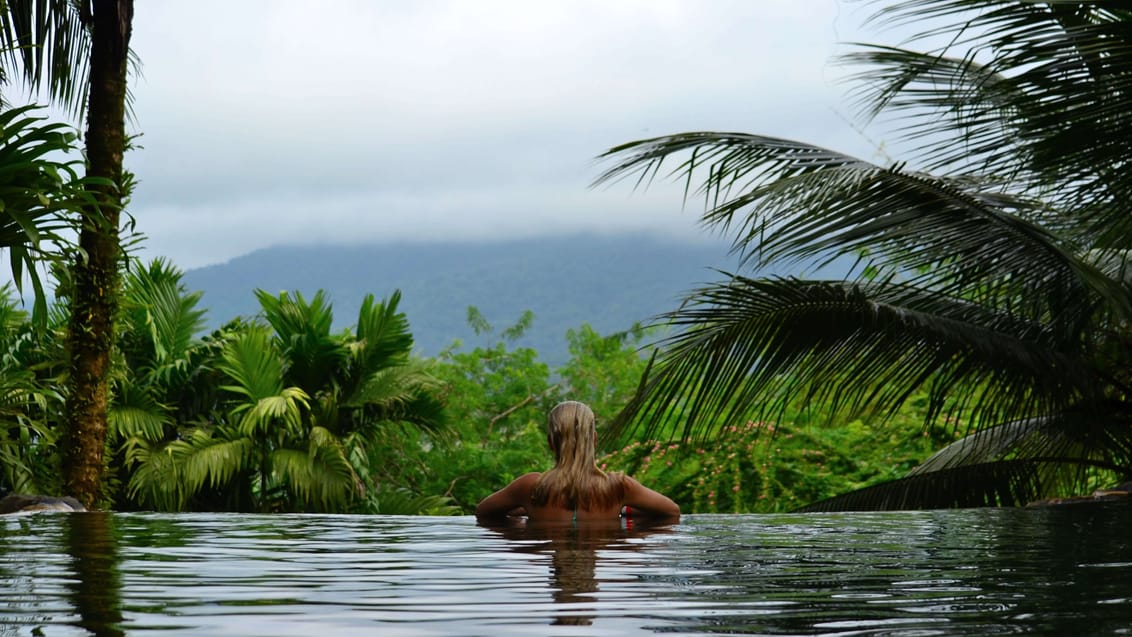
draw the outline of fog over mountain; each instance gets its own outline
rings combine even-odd
[[[498,337],[476,336],[467,324],[467,306],[476,305],[493,326],[496,334],[515,323],[526,309],[535,313],[534,323],[520,344],[535,347],[545,361],[556,364],[567,360],[566,331],[587,323],[603,334],[619,331],[677,306],[684,292],[721,276],[711,268],[734,269],[736,260],[722,241],[685,242],[641,235],[576,235],[565,237],[483,242],[401,243],[340,246],[328,245],[280,246],[257,251],[222,264],[187,271],[184,279],[189,290],[201,290],[211,328],[239,315],[252,316],[259,310],[253,291],[258,288],[276,294],[282,291],[298,291],[308,300],[320,289],[327,292],[333,304],[336,328],[352,326],[365,294],[387,299],[398,288],[402,293],[401,310],[407,313],[419,353],[431,357],[459,338],[468,348],[490,343]]]

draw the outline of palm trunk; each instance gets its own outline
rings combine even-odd
[[[68,492],[89,508],[94,508],[99,499],[107,430],[107,411],[109,399],[109,368],[115,340],[114,326],[118,300],[120,249],[118,230],[123,197],[121,190],[123,158],[125,147],[125,109],[127,61],[134,0],[92,0],[85,4],[92,31],[86,148],[89,176],[106,181],[87,186],[97,204],[84,207],[79,242],[82,252],[74,267],[69,329],[70,371],[67,404],[68,422],[62,445],[64,479]]]

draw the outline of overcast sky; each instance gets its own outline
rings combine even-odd
[[[863,16],[859,4],[825,0],[331,0],[316,3],[285,0],[138,1],[132,43],[143,73],[132,81],[139,149],[126,157],[139,182],[130,210],[147,239],[143,256],[166,256],[185,269],[227,260],[269,245],[521,236],[587,230],[649,229],[691,238],[704,237],[694,209],[682,210],[678,188],[668,187],[635,194],[629,184],[592,190],[588,185],[601,171],[594,157],[611,146],[639,138],[693,130],[735,130],[804,140],[867,156],[869,146],[847,121],[845,69],[830,62],[843,41],[857,39]]]

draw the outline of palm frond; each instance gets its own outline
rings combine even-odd
[[[312,426],[309,433],[309,439],[310,443],[308,453],[313,458],[320,458],[322,463],[335,468],[335,472],[350,474],[356,482],[357,478],[348,459],[349,454],[341,439],[325,427]]]
[[[968,180],[953,180],[905,171],[899,166],[883,168],[862,160],[813,145],[771,137],[733,133],[696,132],[653,138],[615,147],[601,156],[616,163],[595,181],[596,185],[636,175],[639,183],[653,179],[671,157],[684,157],[668,174],[686,181],[686,196],[695,192],[705,198],[703,222],[734,234],[734,249],[756,264],[807,259],[823,263],[841,255],[875,254],[875,263],[953,296],[975,296],[995,304],[1026,304],[1033,315],[1059,313],[1071,322],[1103,298],[1132,316],[1130,293],[1076,256],[1076,247],[1026,218],[1042,216],[1042,203],[1000,192],[979,190]]]
[[[1017,506],[1039,499],[1046,492],[1041,482],[1042,462],[1033,460],[1014,460],[962,466],[908,477],[883,483],[817,502],[801,508],[799,512],[817,512],[871,510],[899,510],[1010,506]]]
[[[46,249],[45,243],[64,243],[63,232],[73,227],[72,213],[78,200],[83,197],[80,179],[76,172],[78,161],[64,162],[57,159],[74,149],[75,135],[71,129],[61,124],[44,123],[35,106],[27,106],[0,112],[0,249],[8,249],[12,279],[18,290],[22,292],[26,277],[34,292],[34,317],[41,327],[47,322],[46,294],[37,268],[42,261],[57,261],[62,258]]]
[[[33,374],[25,369],[9,367],[11,361],[5,361],[6,365],[0,366],[0,449],[0,485],[4,485],[13,492],[33,493],[48,486],[41,469],[43,461],[36,458],[48,458],[55,444],[56,433],[50,422],[40,414],[31,413],[31,406],[37,406],[42,413],[51,398],[45,390],[39,386]]]
[[[436,431],[444,425],[443,404],[437,397],[441,382],[429,373],[423,364],[416,363],[382,369],[370,375],[354,394],[343,400],[343,406],[362,410],[367,415],[366,419],[409,422],[428,431]]]
[[[167,450],[180,470],[185,491],[191,495],[207,485],[213,488],[219,488],[229,484],[236,474],[253,466],[257,449],[252,439],[248,438],[227,439],[213,436],[211,432],[201,429],[196,429],[186,438],[168,444]]]
[[[185,356],[198,333],[203,330],[206,311],[197,307],[201,296],[200,292],[187,293],[182,282],[182,272],[166,260],[158,258],[151,261],[148,265],[131,268],[124,277],[123,288],[124,321],[129,327],[128,332],[149,337],[144,341],[145,351],[137,352],[143,363],[155,370],[181,359]]]
[[[162,445],[153,445],[143,439],[127,450],[127,462],[132,468],[127,489],[130,498],[142,506],[160,511],[181,511],[189,495],[182,480],[180,468],[176,463],[172,454]]]
[[[900,138],[912,145],[915,169],[904,163],[881,166],[810,144],[741,133],[691,132],[632,142],[609,150],[601,157],[613,164],[594,183],[630,178],[643,186],[660,176],[684,182],[685,198],[703,197],[702,223],[730,234],[746,268],[804,259],[820,265],[840,256],[858,257],[856,269],[839,282],[756,280],[741,277],[697,292],[665,318],[678,332],[660,343],[633,401],[614,422],[619,429],[642,421],[648,433],[667,419],[684,418],[684,437],[703,436],[755,414],[774,417],[792,403],[819,403],[833,413],[891,412],[918,387],[929,390],[928,420],[944,412],[959,417],[975,435],[942,451],[918,474],[841,499],[836,506],[899,507],[1016,504],[1102,471],[1129,473],[1132,422],[1123,414],[1132,384],[1127,362],[1132,303],[1126,259],[1132,227],[1128,142],[1132,131],[1132,7],[1120,0],[898,0],[884,3],[874,19],[919,30],[899,46],[866,46],[845,60],[865,67],[858,96],[869,117],[894,116]]]
[[[241,414],[238,431],[243,435],[255,438],[276,435],[284,439],[293,439],[302,435],[303,427],[303,413],[309,406],[309,396],[298,387],[290,387],[281,390],[278,395],[261,397],[253,404],[240,404],[230,413],[234,415]]]
[[[403,365],[407,363],[413,347],[413,339],[406,315],[398,310],[401,294],[397,289],[387,300],[375,303],[373,295],[366,295],[359,312],[356,328],[357,344],[360,350],[356,355],[359,367],[365,374],[386,367]]]
[[[1055,458],[1066,464],[1080,463],[1117,472],[1132,472],[1132,416],[1124,404],[1111,402],[1089,404],[1086,409],[1071,409],[1042,416],[1027,418],[981,429],[941,449],[911,471],[908,475],[917,475],[969,464],[978,464],[1008,458],[1042,459],[1048,461]]]
[[[107,414],[108,422],[113,439],[127,440],[138,438],[154,442],[162,440],[165,435],[165,427],[173,424],[169,408],[163,404],[144,388],[131,383],[125,383],[118,386],[115,399]]]
[[[734,275],[730,282],[702,289],[679,308],[664,317],[676,332],[661,342],[662,352],[650,365],[637,396],[611,425],[612,435],[642,424],[645,436],[655,436],[666,418],[683,420],[685,438],[704,437],[720,424],[776,418],[791,404],[821,403],[829,419],[839,414],[892,413],[919,387],[931,387],[929,420],[947,408],[958,418],[1001,421],[1016,415],[1062,409],[1096,390],[1098,373],[1090,366],[1083,344],[1044,324],[912,286],[883,282],[806,281],[790,278],[754,280]]]
[[[979,430],[943,448],[907,474],[905,478],[872,486],[807,506],[804,511],[823,511],[865,509],[937,508],[979,506],[1015,506],[1052,496],[1087,492],[1096,488],[1098,478],[1107,483],[1127,479],[1132,473],[1132,410],[1118,401],[1090,403],[1044,416],[1026,418]]]
[[[319,290],[309,302],[298,292],[294,292],[294,299],[287,291],[274,296],[257,289],[255,293],[260,303],[264,318],[273,329],[281,351],[287,363],[284,379],[286,383],[300,387],[310,393],[336,379],[348,355],[344,347],[330,332],[333,321],[332,308],[323,290]]]
[[[452,504],[452,499],[445,496],[433,495],[418,495],[403,487],[380,486],[367,502],[365,513],[387,515],[420,515],[441,516],[456,515],[460,513],[459,507]]]
[[[15,74],[34,92],[45,91],[77,119],[81,119],[85,110],[89,77],[90,37],[73,0],[7,0],[0,8],[0,58],[3,62],[5,80],[11,80]]]
[[[341,510],[355,489],[356,477],[349,465],[337,460],[337,454],[322,445],[307,451],[288,448],[276,449],[271,454],[271,467],[273,480],[296,495],[295,502],[304,510],[327,511]]]
[[[1041,192],[1058,207],[1079,209],[1073,221],[1081,227],[1091,226],[1093,234],[1126,237],[1130,226],[1122,207],[1130,192],[1125,141],[1132,133],[1132,34],[1127,26],[1132,16],[1127,4],[1117,0],[1038,2],[991,2],[967,0],[912,0],[887,4],[874,17],[881,24],[916,25],[920,30],[906,44],[928,44],[923,53],[902,48],[869,46],[846,56],[847,63],[869,67],[857,77],[861,100],[869,114],[894,113],[901,125],[898,134],[920,145],[916,153],[928,166],[982,172],[989,167],[1014,181],[1014,188]]]
[[[218,366],[219,370],[234,382],[221,388],[244,396],[252,403],[264,398],[277,396],[283,391],[283,368],[278,351],[272,343],[265,329],[253,325],[223,343],[222,361]]]

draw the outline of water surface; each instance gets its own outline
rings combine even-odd
[[[0,635],[204,635],[345,637],[351,635],[572,635],[683,634],[862,635],[1132,634],[1132,506],[1104,505],[1047,509],[784,515],[687,515],[679,525],[657,528],[481,527],[471,518],[306,515],[268,516],[233,514],[48,514],[0,517]]]

